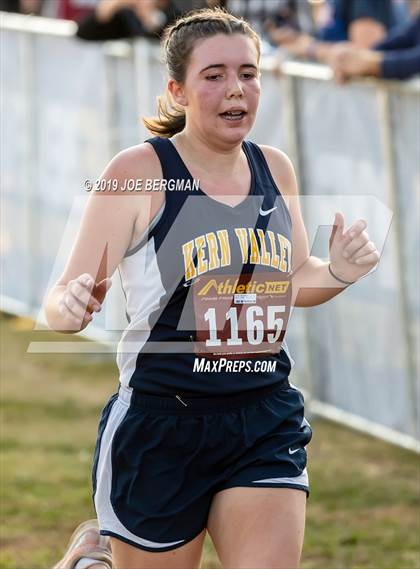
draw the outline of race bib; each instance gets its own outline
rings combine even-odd
[[[201,357],[237,359],[250,358],[279,353],[290,313],[291,284],[286,273],[269,271],[243,275],[221,275],[203,276],[193,284],[193,298],[196,328],[195,353]]]

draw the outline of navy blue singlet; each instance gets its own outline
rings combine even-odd
[[[191,175],[170,139],[156,137],[147,140],[153,147],[161,163],[165,189],[165,202],[136,246],[128,250],[119,266],[122,285],[127,301],[126,310],[129,323],[121,338],[117,356],[121,385],[145,393],[159,395],[177,394],[211,396],[248,392],[287,381],[293,363],[284,340],[290,309],[291,287],[291,220],[288,209],[272,177],[262,151],[255,143],[245,140],[242,144],[251,172],[251,189],[243,201],[234,207],[219,202],[205,194]]]

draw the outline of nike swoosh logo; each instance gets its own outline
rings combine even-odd
[[[299,451],[300,450],[301,450],[300,448],[294,449],[289,448],[288,451],[290,455],[292,455]]]
[[[195,278],[189,281],[185,282],[183,286],[186,287],[192,286],[194,283],[199,281],[200,280],[199,276],[198,278]]]
[[[259,213],[261,216],[265,216],[269,214],[275,210],[276,208],[277,210],[277,206],[276,206],[272,208],[267,210],[262,210],[264,209],[260,208]]]

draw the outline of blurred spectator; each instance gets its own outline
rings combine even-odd
[[[385,40],[376,44],[372,50],[351,48],[347,45],[338,45],[331,55],[330,64],[333,69],[337,82],[342,83],[351,77],[370,76],[379,77],[387,79],[406,79],[420,73],[420,15],[418,12],[409,22],[393,30]]]
[[[343,41],[347,38],[350,44],[356,47],[363,48],[371,47],[385,38],[387,29],[397,20],[394,14],[394,2],[390,0],[334,0],[336,18],[333,26],[328,25],[317,33],[316,38],[306,34],[299,34],[288,32],[282,29],[272,29],[270,33],[274,41],[284,46],[291,55],[298,57],[307,58],[327,63],[331,53],[331,48],[334,44],[332,39],[337,37],[337,41]]]
[[[296,30],[303,30],[307,32],[312,31],[311,10],[308,0],[208,0],[209,7],[217,5],[224,7],[230,12],[237,16],[241,17],[248,21],[255,30],[266,40],[270,42],[270,37],[267,32],[269,28],[287,25]]]
[[[401,16],[396,8],[395,0],[329,0],[327,5],[331,8],[330,17],[330,21],[315,35],[321,40],[335,42],[348,40],[360,47],[368,47],[384,38],[387,32],[394,26],[401,22]]]
[[[285,47],[291,54],[297,57],[309,57],[325,63],[331,42],[348,41],[359,48],[367,48],[384,39],[388,30],[396,24],[399,20],[394,9],[394,2],[390,0],[331,0],[326,5],[331,8],[331,19],[315,34],[315,38],[305,34],[299,34],[288,28],[272,28],[269,33],[274,42]]]
[[[77,34],[79,38],[87,40],[112,40],[136,37],[146,37],[156,39],[160,38],[164,28],[178,17],[179,12],[171,0],[100,0],[93,13],[79,23]]]
[[[14,12],[24,14],[29,14],[40,15],[42,8],[42,0],[0,0],[0,11]]]

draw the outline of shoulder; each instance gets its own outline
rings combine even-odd
[[[258,145],[265,158],[272,176],[274,180],[281,190],[282,194],[288,195],[297,193],[297,189],[296,178],[292,162],[286,153],[275,147],[266,145]]]
[[[106,177],[113,177],[121,180],[129,178],[147,178],[151,177],[156,178],[160,176],[161,171],[160,162],[151,144],[147,143],[142,143],[124,149],[114,156],[107,166],[103,174]]]
[[[143,191],[146,180],[154,180],[163,177],[160,162],[151,144],[147,143],[142,143],[122,150],[112,158],[103,171],[99,178],[100,181],[106,180],[106,184],[101,183],[100,187],[105,187],[106,191],[94,191],[90,193],[88,205],[89,210],[95,213],[98,218],[102,216],[104,219],[118,211],[120,220],[129,221],[136,221],[139,215],[153,214],[161,205],[164,198],[163,192],[155,192],[151,193]],[[103,199],[111,197],[115,198],[124,197],[124,199]]]

